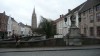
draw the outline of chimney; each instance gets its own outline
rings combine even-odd
[[[62,18],[64,16],[62,13]]]
[[[60,19],[62,16],[63,15],[60,15]]]
[[[5,16],[5,11],[3,13]]]
[[[60,18],[64,16],[63,14],[59,16],[61,17]]]
[[[70,10],[72,9],[68,9],[68,12],[72,11]]]

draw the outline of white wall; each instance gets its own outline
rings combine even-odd
[[[14,32],[13,33],[17,35],[20,35],[21,34],[20,30],[21,28],[16,21],[12,21],[12,30],[14,30]]]
[[[21,31],[21,25],[20,27],[16,21],[13,20],[15,19],[13,19],[9,16],[7,28],[8,36],[12,36],[12,34],[21,35],[20,29]]]
[[[21,35],[24,35],[25,29],[22,25],[21,27],[21,31],[20,29],[21,33]]]
[[[31,36],[32,34],[31,28],[30,28],[26,26],[23,28],[22,27],[23,33],[23,35],[26,36]]]
[[[79,22],[78,17],[79,19],[78,11],[75,12],[76,20],[76,26],[79,27]]]
[[[66,25],[64,19],[64,18],[56,23],[57,33],[59,35],[66,36],[64,35],[68,34],[70,26],[71,26],[71,19],[70,21],[71,14],[70,14],[66,16],[67,20]],[[79,27],[79,23],[78,18],[79,18],[78,13],[77,11],[75,12],[74,13],[76,17],[76,26]]]
[[[61,38],[67,34],[68,32],[68,27],[67,22],[65,25],[64,17],[62,20],[56,23],[57,24],[56,29],[57,27],[57,31],[58,37],[56,34],[55,37]]]
[[[7,27],[8,36],[11,36],[12,34],[12,21],[10,16],[9,15]]]

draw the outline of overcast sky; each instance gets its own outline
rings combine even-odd
[[[40,20],[40,16],[45,16],[43,17],[49,18],[53,20],[55,20],[60,17],[58,16],[61,14],[66,14],[68,11],[68,9],[72,9],[76,7],[86,1],[87,0],[0,0],[0,12],[1,14],[4,10],[6,13],[6,14],[12,17],[18,22],[23,22],[25,24],[31,25],[31,21],[32,13],[35,6],[35,10],[37,15],[38,24]]]

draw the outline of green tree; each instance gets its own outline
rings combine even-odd
[[[39,26],[40,29],[41,27],[42,34],[45,34],[47,39],[49,38],[53,38],[51,37],[54,36],[54,32],[53,28],[54,30],[53,21],[52,20],[45,18],[41,16],[41,20]]]

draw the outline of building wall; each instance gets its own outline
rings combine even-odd
[[[58,38],[62,38],[64,36],[68,33],[67,23],[66,25],[63,17],[60,21],[56,22],[56,26],[57,30],[56,29],[58,36],[56,35]],[[61,37],[61,36],[62,36],[62,37]]]
[[[21,28],[15,20],[12,21],[12,26],[13,34],[18,35],[22,34],[21,33],[20,30]]]
[[[7,36],[12,36],[12,20],[10,16],[9,17],[7,27],[7,32],[8,32]]]
[[[32,32],[31,30],[32,29],[26,26],[24,28],[25,31],[23,32],[25,36],[31,36],[32,35],[31,31]]]
[[[99,6],[99,10],[97,12],[96,8],[98,8],[96,6],[92,7],[91,8],[91,9],[86,10],[86,11],[81,13],[81,20],[80,24],[81,34],[83,34],[89,37],[98,38],[100,38],[100,36],[97,36],[97,26],[100,26],[100,20],[99,22],[100,18],[100,4]],[[96,15],[99,14],[99,19],[98,21]],[[93,30],[90,29],[92,26]]]
[[[56,25],[57,31],[57,35],[58,33],[61,37],[61,35],[64,36],[67,34],[68,34],[70,26],[71,26],[71,22],[70,18],[71,16],[71,12],[70,14],[66,16],[63,18],[60,18],[62,19],[57,22],[56,23],[57,27]],[[74,14],[76,17],[76,24],[74,24],[78,27],[79,27],[79,23],[78,18],[79,18],[78,11],[75,11]],[[66,23],[64,20],[64,19],[66,17],[67,19]]]
[[[5,12],[1,13],[0,14],[0,34],[1,36],[4,35],[6,36],[7,34],[7,27],[8,17],[5,13]]]
[[[24,35],[25,28],[21,26],[21,30],[19,31],[21,31],[21,35]]]
[[[19,32],[20,30],[20,35],[23,36],[31,36],[32,34],[31,26],[27,25],[24,25],[21,21],[19,24],[20,27]]]
[[[63,24],[63,20],[62,20],[58,22],[57,25],[57,34],[62,34],[62,30]]]
[[[63,34],[64,32],[63,33],[64,27],[64,20],[63,19],[55,24],[57,24],[57,28],[56,26],[57,30],[57,34],[61,35],[65,35]]]

